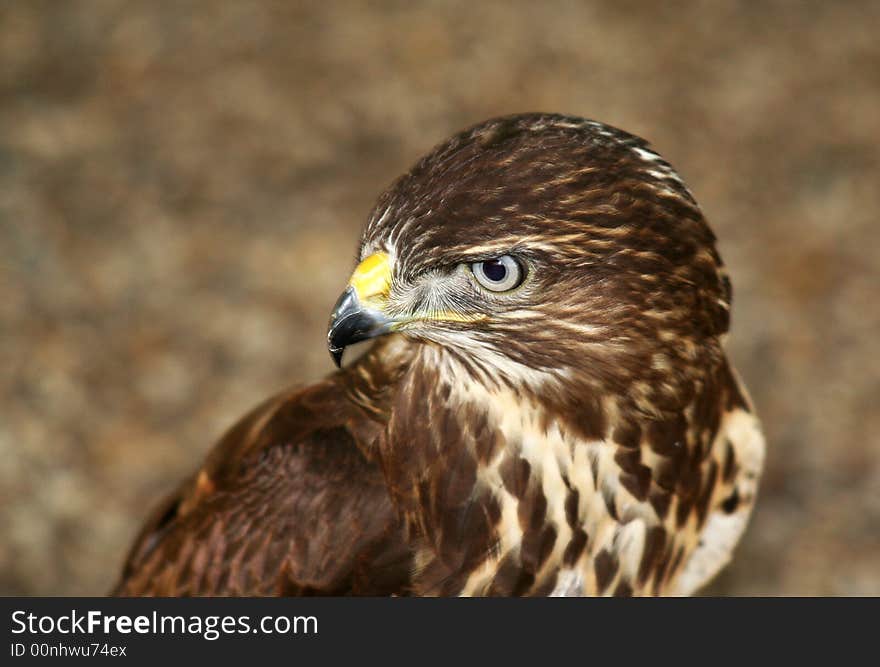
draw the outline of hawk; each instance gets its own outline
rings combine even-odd
[[[669,164],[642,139],[599,122],[553,114],[524,114],[490,120],[449,138],[382,194],[360,238],[359,263],[331,315],[327,343],[338,366],[347,345],[378,338],[365,355],[312,386],[283,393],[258,406],[224,436],[198,471],[156,510],[136,540],[114,592],[119,595],[330,595],[543,596],[691,594],[727,563],[750,515],[763,462],[764,439],[745,390],[725,354],[732,288],[709,228],[690,191]]]

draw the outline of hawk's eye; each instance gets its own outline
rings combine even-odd
[[[513,257],[506,255],[499,257],[471,264],[471,269],[476,279],[480,285],[491,291],[498,292],[508,291],[520,285],[524,276],[524,272],[521,266]]]

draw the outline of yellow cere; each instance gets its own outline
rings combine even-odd
[[[364,259],[356,268],[349,282],[356,292],[358,299],[363,302],[380,297],[386,297],[389,293],[391,282],[391,264],[387,254],[380,252],[371,255]]]
[[[373,308],[382,309],[390,292],[392,275],[391,262],[387,254],[382,252],[378,252],[367,257],[357,266],[350,279],[349,284],[354,289],[361,304]],[[392,328],[397,331],[410,323],[436,321],[459,322],[473,322],[486,319],[486,315],[480,314],[468,315],[449,310],[435,310],[418,314],[395,322]]]

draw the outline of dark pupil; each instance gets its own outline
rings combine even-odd
[[[500,260],[494,259],[496,260],[488,260],[483,263],[483,272],[488,279],[493,282],[501,282],[507,277],[507,268]]]

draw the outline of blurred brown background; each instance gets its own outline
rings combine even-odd
[[[880,594],[880,175],[880,2],[771,3],[437,3],[51,2],[3,2],[0,20],[0,594],[101,594],[108,589],[147,508],[188,473],[227,426],[257,401],[291,383],[311,381],[332,370],[324,339],[328,312],[351,268],[359,230],[379,192],[420,155],[452,132],[494,115],[520,111],[560,111],[600,119],[648,138],[684,175],[714,227],[736,289],[731,351],[767,425],[769,460],[756,515],[733,564],[708,592],[723,594]]]

